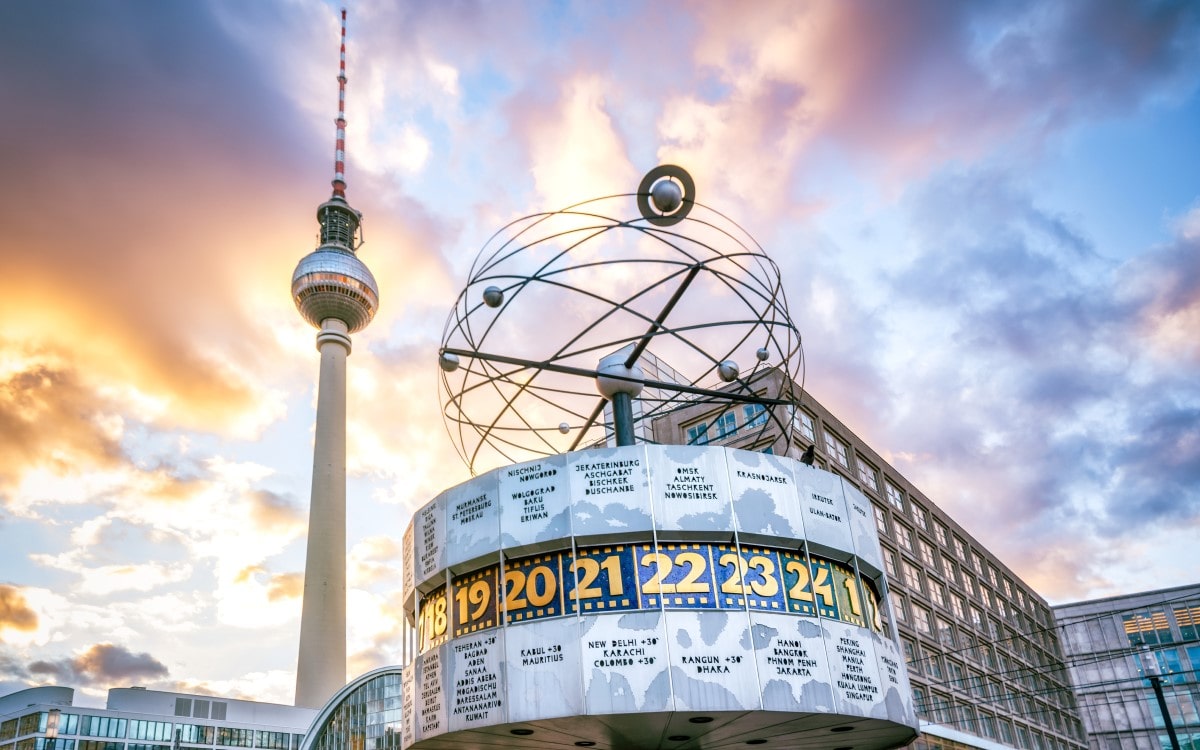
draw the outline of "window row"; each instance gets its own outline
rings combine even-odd
[[[949,696],[922,688],[914,688],[914,699],[918,712],[928,721],[950,726],[1012,746],[1034,750],[1063,750],[1071,745],[1059,737],[1049,735],[1000,714],[994,714],[969,703],[953,701]],[[1073,720],[1056,713],[1053,719],[1044,723],[1048,728],[1077,740],[1081,739],[1081,733]]]
[[[761,404],[745,404],[740,410],[741,424],[738,419],[739,411],[731,409],[720,413],[714,417],[693,423],[685,427],[688,445],[706,445],[714,441],[734,437],[742,429],[760,428],[766,426],[768,419],[766,408]]]
[[[146,742],[172,743],[177,736],[180,743],[204,745],[224,745],[230,747],[259,748],[263,750],[294,750],[299,747],[303,735],[280,732],[145,720],[128,720],[123,718],[44,711],[31,713],[17,719],[11,719],[0,724],[0,741],[28,734],[54,734],[56,743],[47,750],[75,750],[75,740],[67,740],[64,735],[75,735],[83,737],[124,738]],[[140,744],[82,740],[78,744],[78,750],[133,750],[144,747]]]

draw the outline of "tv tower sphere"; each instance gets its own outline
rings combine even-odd
[[[323,244],[299,262],[292,277],[292,292],[297,308],[306,321],[320,329],[324,320],[336,319],[345,323],[350,334],[361,330],[371,321],[378,307],[379,300],[376,280],[366,265],[356,256],[351,248],[357,223],[357,212],[344,202],[335,198],[322,205],[318,211],[318,217],[321,221]],[[330,231],[332,225],[346,229],[350,237],[338,237],[342,232]]]

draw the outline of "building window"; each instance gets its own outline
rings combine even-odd
[[[943,555],[942,559],[944,576],[952,583],[957,583],[957,567],[954,562],[950,557]]]
[[[1006,744],[1011,746],[1014,741],[1014,736],[1011,723],[1005,719],[1001,719],[999,723],[999,728],[1002,741]]]
[[[942,666],[941,656],[934,654],[928,654],[925,660],[929,675],[934,679],[939,681],[944,678],[944,674]]]
[[[1134,654],[1135,662],[1139,670],[1145,673],[1145,665],[1142,659],[1155,658],[1163,682],[1169,684],[1184,684],[1188,678],[1187,673],[1183,668],[1178,648],[1156,650],[1152,655]]]
[[[932,702],[932,709],[930,714],[934,722],[949,723],[953,721],[952,712],[952,705],[949,697],[938,693],[932,693],[931,704]]]
[[[897,577],[896,561],[894,553],[890,550],[886,548],[883,548],[883,554],[885,569],[889,577],[893,578],[893,579]]]
[[[994,717],[986,713],[981,712],[980,717],[981,727],[985,736],[992,739],[997,739],[997,732]]]
[[[957,689],[965,691],[966,687],[964,672],[964,667],[959,663],[952,659],[948,659],[947,662],[948,675],[951,686]]]
[[[916,567],[906,561],[901,561],[901,568],[904,582],[910,590],[918,593],[922,592],[921,580]]]
[[[1006,597],[1011,600],[1013,593],[1013,588],[1010,579],[1004,578],[1003,585],[1005,592]]]
[[[730,411],[718,416],[714,422],[714,425],[718,438],[722,438],[734,435],[738,429],[736,421],[736,416],[734,412]]]
[[[709,441],[708,432],[708,426],[706,422],[700,422],[687,428],[687,443],[690,445],[706,445]]]
[[[168,722],[161,722],[145,720],[130,720],[128,738],[136,740],[167,741],[172,740],[172,724]]]
[[[927,514],[925,510],[916,504],[911,504],[912,515],[918,527],[925,531],[928,531],[928,525]]]
[[[975,734],[979,733],[976,727],[976,715],[974,707],[966,704],[959,704],[958,708],[960,720],[960,727],[971,733]]]
[[[878,506],[873,506],[875,521],[879,533],[886,535],[888,534],[888,530],[886,512]]]
[[[1174,608],[1174,615],[1183,641],[1196,640],[1200,635],[1200,606],[1185,606]],[[1200,661],[1193,660],[1193,666],[1200,671]]]
[[[918,632],[925,634],[931,634],[930,612],[923,607],[918,605],[913,605],[912,609],[913,621],[915,627]]]
[[[978,575],[982,578],[985,574],[985,566],[983,557],[979,553],[975,552],[973,556],[974,567]]]
[[[954,545],[955,551],[960,560],[964,562],[969,562],[965,544],[960,537],[954,536]]]
[[[192,724],[176,724],[176,731],[180,742],[212,745],[215,740],[215,728],[211,726]]]
[[[910,670],[918,674],[921,672],[919,665],[916,644],[911,639],[902,637],[901,641],[904,657]]]
[[[767,415],[765,406],[758,404],[748,404],[743,407],[743,420],[746,427],[758,427],[767,424]]]
[[[940,608],[945,608],[946,604],[944,587],[940,584],[931,581],[929,588],[929,594],[932,601]]]
[[[896,523],[895,528],[896,539],[900,547],[911,553],[913,550],[911,535],[911,531],[904,525]]]
[[[929,709],[927,702],[925,690],[922,688],[914,687],[912,691],[915,708],[920,715],[926,716]]]
[[[954,648],[958,645],[955,638],[955,633],[951,624],[942,618],[936,618],[937,630],[937,636],[940,642],[947,647]]]
[[[1173,639],[1167,619],[1165,609],[1157,608],[1153,610],[1146,610],[1144,614],[1123,615],[1122,620],[1125,632],[1131,645],[1171,643]]]
[[[987,698],[986,684],[981,674],[973,670],[969,670],[968,682],[972,696],[985,702]]]
[[[116,738],[126,738],[127,720],[109,717],[81,715],[78,734],[86,736]]]
[[[255,730],[251,729],[242,729],[231,727],[218,727],[217,744],[232,747],[241,747],[248,748],[253,747],[253,743]]]
[[[991,599],[989,590],[981,585],[980,588],[980,597],[983,603],[986,608],[991,609],[992,607]]]
[[[290,734],[285,732],[279,732],[256,730],[255,739],[255,747],[265,750],[289,750]]]
[[[889,593],[889,601],[893,616],[897,621],[904,622],[908,620],[903,598],[894,590]]]
[[[991,669],[997,669],[997,662],[994,651],[991,646],[985,646],[980,646],[981,661]]]
[[[974,606],[970,607],[972,625],[976,628],[981,628],[984,620],[982,611],[978,608]]]
[[[831,434],[826,431],[825,436],[826,450],[834,459],[837,463],[846,468],[849,468],[847,446]]]
[[[947,531],[945,526],[941,523],[937,521],[933,522],[934,535],[938,543],[943,547],[947,546]]]
[[[960,596],[956,594],[952,594],[950,597],[951,609],[955,616],[960,620],[965,620],[965,600]]]
[[[988,565],[989,578],[994,589],[999,589],[1000,585],[999,582],[999,578],[997,569],[993,566]]]
[[[975,596],[975,590],[974,579],[968,574],[964,572],[962,576],[962,582],[964,591],[970,596]]]
[[[811,442],[815,442],[815,430],[814,419],[794,405],[789,407],[793,426],[800,431],[801,434]]]
[[[936,570],[936,558],[932,546],[922,539],[918,539],[918,545],[919,555],[922,561],[929,567]]]
[[[904,501],[903,496],[900,490],[890,482],[885,482],[885,492],[888,502],[899,511],[904,512]]]
[[[875,469],[860,458],[857,461],[859,478],[863,485],[874,492],[878,492],[878,479]]]

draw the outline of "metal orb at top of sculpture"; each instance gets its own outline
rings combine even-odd
[[[438,360],[446,422],[456,447],[474,474],[500,465],[611,441],[614,429],[604,409],[614,392],[633,395],[638,434],[647,441],[651,421],[685,404],[711,403],[713,416],[745,408],[769,416],[754,421],[764,432],[770,419],[777,422],[787,446],[792,426],[785,407],[798,399],[803,372],[800,333],[790,319],[777,265],[745,230],[717,211],[696,201],[695,183],[683,168],[664,164],[647,173],[636,193],[612,195],[517,219],[496,233],[481,249],[446,324]],[[770,367],[784,371],[776,392],[763,392],[769,379],[758,379]],[[630,388],[613,387],[624,378]]]

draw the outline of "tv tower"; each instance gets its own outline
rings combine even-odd
[[[345,197],[345,66],[346,10],[342,8],[335,161],[332,197],[317,208],[321,244],[298,263],[292,278],[292,295],[302,317],[319,330],[316,339],[320,362],[313,466],[295,706],[321,708],[346,682],[346,359],[351,350],[350,334],[363,329],[372,319],[378,307],[378,288],[372,273],[356,255],[362,214],[349,205]]]

